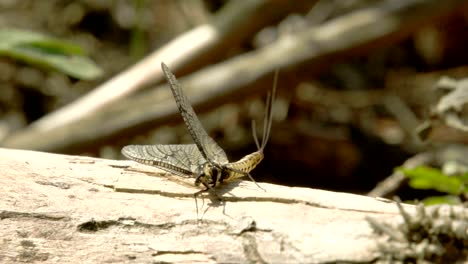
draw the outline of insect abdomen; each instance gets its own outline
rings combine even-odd
[[[228,180],[245,176],[247,175],[239,172],[243,172],[248,173],[254,169],[263,159],[264,156],[263,151],[258,151],[247,155],[238,161],[229,164],[228,167],[231,169],[229,177],[227,177],[227,181]]]

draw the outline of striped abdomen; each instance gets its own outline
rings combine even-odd
[[[258,151],[247,155],[238,161],[231,163],[227,164],[227,166],[230,170],[229,171],[229,175],[223,180],[229,181],[238,178],[242,177],[247,176],[250,171],[251,171],[263,160],[264,156],[263,151]]]

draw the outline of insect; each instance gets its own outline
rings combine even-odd
[[[255,168],[262,160],[264,156],[263,152],[268,140],[271,128],[272,118],[272,105],[275,98],[277,77],[276,72],[272,93],[267,95],[266,112],[263,127],[263,137],[260,145],[256,132],[255,124],[252,120],[252,127],[254,139],[258,150],[235,162],[229,162],[225,152],[207,133],[200,122],[177,80],[166,65],[162,63],[162,69],[170,87],[179,110],[193,140],[195,144],[163,145],[131,145],[125,146],[122,150],[122,154],[128,158],[141,163],[158,167],[171,173],[184,177],[191,177],[195,178],[195,186],[203,185],[204,189],[195,193],[195,197],[201,193],[213,189],[221,183],[231,181],[246,176],[255,182],[249,172]]]

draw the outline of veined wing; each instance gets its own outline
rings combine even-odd
[[[200,122],[187,98],[184,94],[180,85],[174,76],[166,65],[162,63],[162,68],[170,87],[180,112],[192,138],[201,154],[204,158],[206,160],[216,164],[226,164],[229,162],[224,151],[207,133]]]
[[[131,145],[125,146],[122,150],[122,154],[128,158],[144,164],[156,166],[162,169],[180,176],[187,177],[196,177],[202,168],[203,165],[206,161],[195,144],[183,144],[179,145]]]

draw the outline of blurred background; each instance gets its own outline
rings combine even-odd
[[[119,149],[128,144],[175,144],[192,142],[161,76],[159,66],[163,58],[187,90],[201,121],[208,132],[234,161],[256,150],[251,130],[251,120],[262,123],[267,92],[272,88],[274,70],[279,68],[278,97],[274,107],[274,121],[264,160],[252,173],[256,181],[365,194],[387,197],[397,195],[406,200],[451,196],[447,201],[466,202],[467,132],[446,123],[444,112],[434,110],[442,96],[459,90],[460,81],[468,75],[468,1],[364,0],[330,1],[291,1],[153,0],[48,0],[0,0],[0,41],[5,43],[0,55],[0,146],[117,159],[123,159]],[[74,115],[39,127],[42,119],[99,89],[108,81],[133,68],[139,86],[102,107],[81,106],[74,109]],[[93,97],[102,100],[118,94],[117,90],[137,85],[126,79],[118,81],[119,88],[108,87],[107,92]],[[435,175],[443,177],[421,185],[409,182],[407,175]],[[433,186],[449,184],[454,175],[463,175],[460,186],[438,189]],[[219,32],[212,40],[202,31],[193,31],[207,25]],[[203,90],[198,79],[226,90]],[[144,59],[153,61],[150,67],[139,64]],[[192,32],[191,39],[173,42]],[[409,170],[420,165],[426,166],[420,171]],[[147,57],[159,51],[165,56]],[[403,165],[408,171],[394,169]],[[196,46],[201,48],[186,56]],[[257,125],[259,136],[262,127]]]

